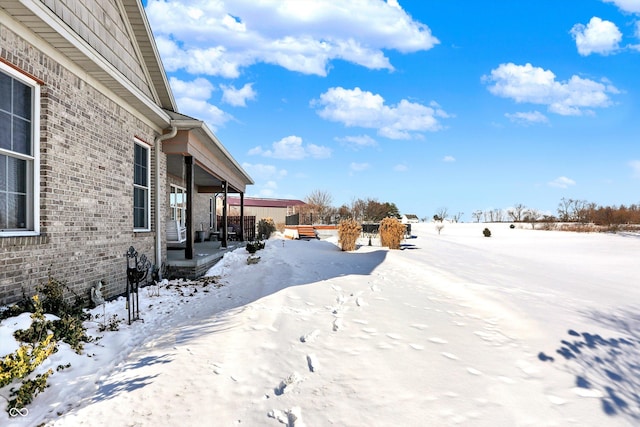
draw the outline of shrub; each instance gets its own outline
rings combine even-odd
[[[487,228],[486,227],[483,231],[483,235],[486,237],[491,237],[491,231]]]
[[[379,229],[381,245],[389,247],[389,249],[400,249],[400,243],[403,239],[405,234],[405,226],[397,218],[387,217],[381,221]]]
[[[272,218],[262,218],[258,223],[257,227],[258,237],[261,238],[268,239],[276,230],[276,226]]]
[[[353,219],[345,219],[340,222],[338,228],[339,239],[339,243],[343,251],[352,251],[356,249],[356,242],[361,233],[362,229],[361,225]]]

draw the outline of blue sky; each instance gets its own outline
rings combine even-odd
[[[256,183],[247,189],[247,196],[303,199],[316,189],[331,193],[334,207],[369,198],[395,203],[402,212],[430,218],[441,207],[469,222],[473,210],[507,209],[517,203],[554,215],[561,198],[585,200],[603,205],[640,204],[640,0],[343,0],[194,0],[147,1],[146,11],[180,111],[205,121]]]

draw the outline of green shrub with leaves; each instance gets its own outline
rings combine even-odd
[[[276,226],[272,218],[262,218],[258,223],[257,228],[258,237],[262,238],[267,239],[276,231]]]
[[[341,221],[338,226],[339,242],[343,251],[352,251],[356,249],[356,242],[362,231],[362,227],[356,220],[352,219],[346,219]]]
[[[404,238],[406,226],[397,219],[398,218],[388,217],[381,221],[379,229],[381,245],[389,247],[389,249],[400,249],[400,243]]]
[[[35,310],[32,315],[33,323],[27,331],[16,331],[17,339],[28,339],[29,343],[23,344],[13,353],[5,356],[0,361],[0,388],[12,383],[13,381],[23,379],[28,376],[53,353],[57,350],[57,343],[53,334],[48,331],[47,324],[40,300],[36,294],[33,298]],[[47,372],[37,375],[35,379],[25,379],[19,389],[11,388],[11,396],[16,398],[11,400],[7,408],[7,412],[14,408],[21,409],[32,401],[35,396],[46,388],[47,379],[53,372],[50,368]]]
[[[87,336],[83,322],[90,316],[83,311],[84,301],[67,287],[64,283],[49,277],[47,282],[36,287],[38,293],[31,298],[24,297],[23,301],[2,312],[3,318],[20,314],[24,312],[32,312],[32,322],[28,329],[15,331],[14,337],[23,343],[14,353],[4,356],[0,361],[0,388],[19,380],[23,380],[20,387],[11,389],[11,398],[7,411],[13,408],[20,409],[31,402],[35,396],[46,388],[48,377],[54,372],[50,369],[44,373],[40,373],[34,378],[26,379],[37,367],[53,353],[57,351],[57,341],[66,341],[78,354],[82,351],[84,343],[90,342],[91,338]],[[75,295],[75,304],[68,303],[65,299],[65,290]],[[46,313],[56,315],[58,320],[48,320],[44,317]]]

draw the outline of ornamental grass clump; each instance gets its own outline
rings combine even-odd
[[[405,225],[401,223],[397,218],[387,217],[380,222],[379,230],[381,246],[386,246],[390,249],[400,249],[400,243],[403,239],[405,234]]]
[[[343,251],[352,251],[356,249],[356,242],[361,233],[362,229],[361,225],[353,219],[348,219],[340,221],[338,228],[339,238],[339,243]]]
[[[276,226],[272,218],[268,217],[260,220],[257,225],[258,237],[264,239],[269,239],[272,234],[276,231]]]

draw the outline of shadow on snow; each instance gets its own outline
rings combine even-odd
[[[640,315],[626,310],[615,314],[596,312],[587,313],[587,316],[604,326],[618,332],[620,337],[609,338],[596,334],[568,330],[568,338],[561,340],[561,346],[555,351],[566,363],[565,368],[576,377],[575,386],[588,392],[599,391],[602,409],[607,415],[625,417],[634,424],[640,422]],[[555,358],[540,352],[537,357],[542,361],[554,362]]]

